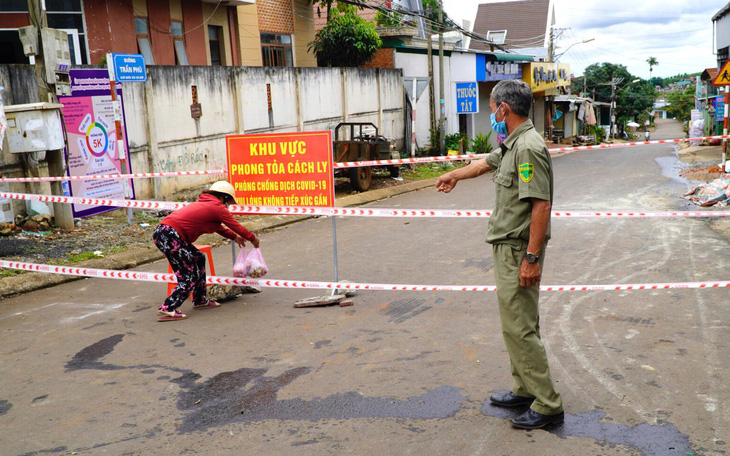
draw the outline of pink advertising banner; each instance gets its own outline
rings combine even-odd
[[[132,173],[127,159],[127,169],[121,169],[121,161],[117,145],[114,113],[107,70],[72,70],[70,72],[72,91],[71,97],[59,97],[59,102],[64,105],[62,109],[68,145],[66,152],[67,176],[83,176],[105,174],[123,174]],[[118,179],[99,179],[64,182],[64,195],[69,196],[102,199],[124,199],[123,181]],[[73,204],[73,217],[84,217],[115,209],[114,207]],[[123,134],[127,148],[127,137],[124,119],[122,119]],[[122,93],[119,87],[117,95],[122,100]]]

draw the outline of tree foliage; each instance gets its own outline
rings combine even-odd
[[[386,13],[382,11],[378,10],[376,14],[375,20],[377,25],[383,27],[401,27],[404,23],[404,16],[401,14],[393,12]]]
[[[668,93],[666,99],[669,104],[667,107],[667,113],[672,116],[682,121],[688,121],[691,117],[691,111],[695,106],[694,98],[695,92],[695,87],[689,87],[683,92],[679,91]]]
[[[658,61],[655,57],[651,56],[645,61],[649,64],[650,70],[650,82],[652,78],[651,75],[654,66],[658,65],[659,62]]]
[[[594,92],[596,101],[611,102],[612,89],[610,83],[615,78],[623,79],[615,86],[616,118],[636,119],[638,115],[650,110],[653,106],[656,94],[654,88],[648,81],[642,80],[632,83],[637,78],[629,73],[625,65],[606,63],[589,65],[585,70],[584,75],[589,92]]]
[[[429,19],[426,25],[431,33],[437,33],[438,31],[436,24],[438,24],[438,14],[439,0],[423,0],[421,1],[423,12]],[[443,15],[444,22],[447,22],[447,16],[444,10]]]
[[[335,3],[336,5],[336,0],[310,0],[311,5],[319,5],[319,8],[324,8],[326,11],[326,16],[328,22],[330,18],[330,13],[332,8]]]
[[[653,85],[657,86],[657,85],[663,88],[682,80],[685,80],[691,77],[698,77],[702,74],[700,72],[690,74],[686,73],[680,74],[666,78],[656,77],[652,77],[652,81]]]
[[[309,45],[309,51],[314,53],[317,58],[319,66],[356,67],[360,66],[370,60],[382,44],[381,40],[375,29],[374,23],[357,16],[355,7],[346,7],[344,12],[334,11],[326,25],[317,32],[314,40]]]

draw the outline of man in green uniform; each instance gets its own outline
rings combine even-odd
[[[542,137],[528,118],[532,100],[531,89],[524,81],[506,80],[498,83],[493,90],[490,99],[493,130],[509,135],[498,150],[489,154],[485,159],[473,162],[467,166],[442,175],[436,182],[437,190],[449,193],[459,180],[477,177],[491,170],[495,171],[496,204],[488,225],[486,241],[493,245],[494,270],[503,336],[509,355],[514,384],[510,392],[504,395],[493,395],[489,399],[494,405],[508,407],[531,406],[524,414],[510,421],[517,428],[534,429],[562,422],[564,417],[562,401],[552,382],[545,349],[540,339],[538,303],[539,285],[546,246],[550,236],[550,219],[553,194],[553,179],[551,158]]]

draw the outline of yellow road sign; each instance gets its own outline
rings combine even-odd
[[[723,66],[719,72],[715,79],[712,83],[713,86],[726,86],[730,85],[730,58]]]

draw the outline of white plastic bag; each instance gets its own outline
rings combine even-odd
[[[233,272],[234,277],[245,277],[258,278],[262,277],[268,273],[268,269],[265,262],[262,254],[259,248],[254,248],[249,252],[244,246],[240,252],[234,265]]]
[[[245,268],[246,250],[245,246],[240,249],[239,253],[233,267],[233,276],[241,278],[245,277]]]

